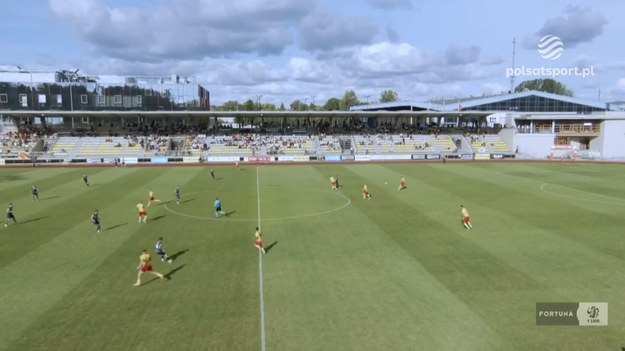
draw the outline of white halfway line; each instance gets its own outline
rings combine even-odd
[[[263,285],[262,252],[258,249],[259,261],[259,280],[260,302],[260,312],[261,334],[261,350],[265,351],[266,339],[265,327],[264,308]],[[256,169],[256,179],[257,199],[257,203],[258,227],[261,231],[261,216],[260,195],[259,172],[259,166]]]

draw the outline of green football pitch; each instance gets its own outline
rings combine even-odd
[[[541,163],[477,163],[341,164],[270,166],[215,166],[216,180],[211,179],[208,167],[193,167],[0,169],[0,206],[13,202],[18,223],[0,227],[0,350],[531,350],[620,350],[625,344],[625,166],[605,164]],[[537,302],[608,302],[610,325],[601,327],[536,326]],[[146,274],[141,287],[134,287],[141,250],[152,252],[154,269],[168,275],[168,281]],[[150,217],[145,225],[137,222],[136,203],[147,200],[149,188],[163,201],[147,208]],[[154,242],[163,235],[164,249],[176,259],[170,265],[154,257]],[[260,224],[268,253],[262,256],[254,246],[254,228]],[[463,229],[460,218],[460,204],[469,209],[474,230]],[[89,216],[96,209],[100,211],[103,232],[97,234]],[[228,216],[214,217],[213,201],[219,197]],[[341,189],[330,190],[329,176],[338,174]],[[34,184],[40,188],[40,201],[32,201],[29,188]],[[373,197],[364,201],[359,190],[367,184]],[[176,185],[182,188],[182,203],[173,202]],[[408,189],[397,191],[400,177],[405,176]],[[84,186],[81,177],[87,172],[92,186]]]

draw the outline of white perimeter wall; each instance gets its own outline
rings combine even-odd
[[[527,154],[537,158],[545,158],[549,156],[552,151],[552,147],[554,144],[555,138],[555,134],[529,134],[522,133],[514,135],[513,150],[516,150],[517,145],[520,153]]]
[[[600,152],[602,158],[625,158],[625,120],[610,120],[601,122],[600,127],[600,136],[590,141],[590,150]]]

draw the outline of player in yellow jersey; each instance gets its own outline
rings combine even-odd
[[[160,202],[161,200],[155,198],[154,192],[150,189],[149,190],[149,198],[147,207],[148,207],[155,201]]]
[[[136,205],[136,206],[138,210],[138,219],[139,223],[146,223],[148,213],[147,215],[147,211],[146,213],[143,202],[141,200],[141,202]]]
[[[255,247],[257,247],[264,255],[266,252],[266,251],[264,247],[263,248],[262,236],[261,232],[259,228],[260,227],[256,227],[255,238]]]
[[[469,211],[462,205],[460,205],[461,209],[462,220],[463,226],[467,229],[472,229],[472,225],[470,221]]]
[[[330,179],[331,187],[332,190],[337,190],[337,186],[336,179],[334,176],[332,176],[328,179]]]
[[[140,263],[137,268],[139,271],[137,276],[137,280],[134,286],[141,286],[141,278],[144,273],[148,272],[159,277],[160,279],[164,279],[165,276],[162,274],[153,270],[151,263],[151,255],[146,251],[148,250],[144,250],[140,257]]]
[[[406,181],[404,177],[403,176],[400,180],[400,184],[398,188],[398,192],[400,190],[406,189]]]
[[[367,185],[364,185],[363,190],[362,188],[362,193],[363,199],[371,199],[371,196],[367,187]]]

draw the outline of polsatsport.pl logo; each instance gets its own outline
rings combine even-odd
[[[506,68],[506,78],[515,77],[549,77],[553,78],[560,77],[579,77],[583,78],[590,77],[595,75],[594,66],[582,67],[578,66],[566,67],[547,67],[543,66],[535,67],[528,67],[524,65],[520,67],[510,68]],[[561,57],[564,51],[564,43],[558,36],[552,35],[546,35],[539,39],[537,46],[537,51],[542,58],[550,61],[554,61]]]

